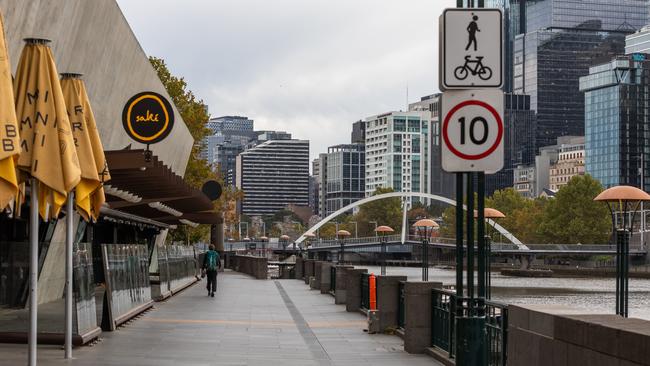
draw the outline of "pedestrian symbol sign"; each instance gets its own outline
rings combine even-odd
[[[458,8],[458,9],[445,9],[440,22],[441,26],[440,85],[441,90],[458,89],[499,88],[503,85],[502,69],[503,65],[503,36],[502,13],[499,9],[472,9]]]
[[[441,106],[442,124],[441,128],[442,156],[442,168],[448,172],[484,172],[491,174],[502,169],[504,160],[503,142],[505,133],[503,119],[503,106],[504,102],[503,93],[497,89],[492,90],[469,90],[445,92],[442,97]]]

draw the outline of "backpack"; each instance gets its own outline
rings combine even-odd
[[[217,271],[218,265],[218,254],[216,251],[210,250],[206,253],[207,259],[207,270],[210,271]]]

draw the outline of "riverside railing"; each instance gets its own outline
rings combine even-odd
[[[449,353],[449,358],[454,358],[455,316],[455,309],[456,299],[455,292],[443,289],[434,289],[432,292],[432,345]]]
[[[405,323],[405,286],[404,282],[400,282],[398,286],[398,328],[403,329],[404,329]]]
[[[362,273],[360,277],[360,283],[361,297],[360,308],[366,310],[370,309],[370,305],[369,284],[369,280],[370,274],[366,273]]]
[[[331,266],[330,269],[330,293],[335,294],[336,290],[336,268],[335,266]]]
[[[457,299],[455,292],[444,289],[434,289],[432,292],[432,345],[447,352],[450,359],[455,357],[455,341],[457,306],[459,306],[459,300],[463,307],[462,314],[467,310],[465,304],[469,299]],[[485,301],[486,331],[485,335],[486,339],[487,358],[489,366],[505,366],[507,363],[507,339],[508,309],[507,304],[491,301]]]
[[[508,309],[507,304],[486,300],[486,335],[487,339],[486,343],[488,351],[488,365],[493,366],[505,366],[507,363],[507,357]]]

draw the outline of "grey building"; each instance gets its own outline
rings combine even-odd
[[[344,207],[365,197],[365,145],[361,144],[346,144],[333,146],[328,148],[327,158],[326,191],[325,196],[326,204],[324,208],[324,217]]]
[[[326,217],[325,213],[326,209],[327,179],[327,153],[320,153],[318,158],[314,160],[313,166],[313,170],[314,174],[317,178],[319,186],[318,194],[319,208],[319,214],[321,218]]]
[[[320,189],[321,191],[320,168],[320,160],[321,159],[317,158],[312,161],[312,173],[310,177],[310,206],[316,216],[321,216],[321,205],[320,203],[321,197]]]
[[[254,131],[254,120],[241,116],[223,116],[210,119],[206,125],[213,133],[204,140],[201,152],[201,157],[205,160],[224,177],[226,184],[233,185],[236,178],[236,172],[235,162],[236,156],[244,150],[247,143],[258,136]],[[232,179],[227,179],[230,174]]]
[[[285,208],[290,204],[301,206],[308,206],[309,202],[309,140],[268,140],[245,151],[238,155],[236,161],[236,186],[244,192],[244,198],[239,204],[239,212],[248,216],[261,215],[271,215]]]
[[[361,120],[360,121],[354,122],[352,126],[351,141],[351,143],[355,144],[356,143],[361,143],[361,144],[365,143],[365,122]]]
[[[640,187],[643,178],[643,190],[650,191],[650,180],[648,176],[650,165],[650,147],[648,143],[648,133],[650,129],[650,118],[648,108],[650,97],[650,61],[644,61],[645,55],[620,56],[609,62],[591,68],[589,75],[580,79],[580,90],[584,92],[585,114],[585,158],[586,172],[600,181],[603,186],[628,185]]]
[[[650,26],[646,26],[639,31],[633,34],[626,36],[625,45],[625,54],[630,54],[639,53],[650,54]]]
[[[431,156],[430,163],[430,193],[446,197],[455,199],[455,174],[446,172],[442,169],[441,142],[441,138],[440,133],[441,129],[440,112],[440,98],[441,94],[439,93],[422,97],[420,101],[409,104],[409,111],[413,111],[428,112],[431,120],[431,130],[429,143]]]
[[[644,0],[593,0],[588,2],[561,0],[541,0],[537,1],[511,1],[509,11],[510,25],[516,24],[519,28],[513,43],[513,81],[512,88],[514,93],[530,95],[531,110],[536,111],[534,149],[553,144],[558,136],[584,134],[584,103],[583,96],[578,87],[580,77],[588,74],[590,66],[610,60],[613,56],[623,53],[625,36],[643,27],[648,22],[649,2]]]

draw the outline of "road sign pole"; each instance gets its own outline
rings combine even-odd
[[[467,175],[467,207],[466,211],[467,239],[466,243],[467,257],[467,286],[468,298],[472,299],[475,297],[474,292],[474,227],[473,223],[474,219],[473,217],[474,205],[474,174],[470,172]]]
[[[463,296],[463,243],[463,195],[464,191],[463,186],[463,173],[456,173],[456,250],[456,293],[459,298]]]
[[[485,173],[479,172],[477,177],[478,182],[477,187],[478,191],[477,214],[477,233],[478,249],[477,253],[478,263],[478,298],[486,298],[486,277],[485,234],[484,207],[485,209]]]

